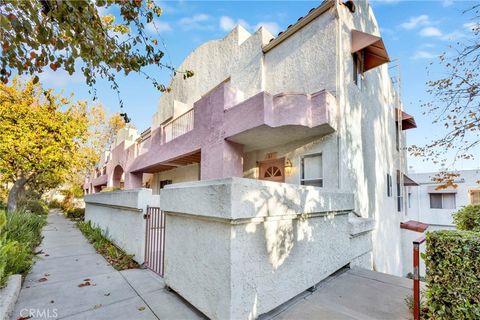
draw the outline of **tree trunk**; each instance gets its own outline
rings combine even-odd
[[[17,203],[18,195],[24,187],[27,181],[27,179],[23,177],[21,177],[14,182],[14,184],[10,190],[8,195],[7,208],[7,212],[12,213],[10,212],[14,212],[17,208]]]

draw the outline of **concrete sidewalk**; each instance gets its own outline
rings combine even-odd
[[[40,248],[39,258],[26,278],[21,290],[12,319],[26,318],[31,319],[135,319],[197,319],[203,317],[174,293],[167,291],[164,287],[163,279],[147,269],[132,269],[119,272],[114,269],[101,255],[97,254],[92,246],[77,228],[74,223],[57,213],[51,213],[48,217],[48,223],[43,230],[44,238]]]

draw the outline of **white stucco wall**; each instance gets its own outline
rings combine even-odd
[[[339,192],[325,192],[319,188],[259,181],[239,178],[232,178],[170,185],[161,191],[162,208],[166,211],[167,217],[165,259],[165,283],[212,319],[253,319],[292,298],[352,261],[370,269],[369,260],[364,258],[371,252],[372,243],[368,232],[373,228],[373,220],[349,217],[348,213],[353,207],[353,195]]]
[[[337,65],[339,72],[337,87],[337,96],[340,108],[339,126],[340,186],[342,190],[354,192],[356,201],[355,209],[361,216],[373,218],[376,222],[376,227],[373,233],[374,257],[374,270],[397,275],[402,275],[402,254],[400,224],[404,217],[404,212],[397,212],[395,183],[397,170],[406,172],[405,152],[397,152],[395,140],[395,107],[401,106],[393,89],[386,64],[366,72],[362,90],[353,81],[353,64],[351,50],[351,30],[354,29],[376,35],[380,35],[379,27],[367,1],[355,2],[356,12],[352,14],[344,5],[338,4],[339,24]],[[393,178],[393,197],[387,197],[386,176],[388,172]]]
[[[140,264],[144,263],[145,245],[145,221],[142,215],[146,213],[147,206],[159,206],[159,196],[154,196],[151,189],[133,189],[121,191],[98,193],[85,196],[86,209],[85,212],[85,220],[90,221],[93,225],[101,228],[106,234],[109,239],[128,254],[134,255],[133,259]]]
[[[440,185],[431,180],[437,174],[436,172],[424,173],[409,173],[409,177],[419,184],[420,186],[408,187],[408,192],[410,195],[410,202],[407,208],[407,220],[414,220],[437,226],[454,226],[452,214],[459,210],[464,206],[470,204],[469,190],[480,190],[480,185],[476,182],[480,180],[480,170],[462,170],[458,172],[461,175],[454,179],[458,188],[450,188],[436,192],[455,193],[455,201],[456,207],[452,209],[438,209],[430,208],[430,197],[429,193]]]
[[[293,35],[265,54],[264,62],[265,74],[265,90],[272,94],[287,92],[314,93],[324,89],[336,93],[336,36],[337,22],[333,11],[327,11],[309,24]]]

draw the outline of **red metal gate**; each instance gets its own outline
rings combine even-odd
[[[147,213],[143,216],[146,220],[146,228],[145,251],[145,266],[156,273],[163,277],[164,273],[164,261],[165,239],[165,213],[158,207],[147,207]]]

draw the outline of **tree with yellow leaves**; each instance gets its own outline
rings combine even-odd
[[[85,103],[75,103],[64,97],[55,94],[50,90],[43,90],[39,84],[32,80],[25,83],[15,78],[11,86],[0,84],[0,180],[9,183],[9,190],[7,208],[8,212],[13,212],[16,208],[18,195],[29,184],[41,184],[45,188],[51,188],[63,183],[73,168],[77,168],[83,165],[85,155],[81,151],[88,138],[89,121],[87,113],[87,107]]]

